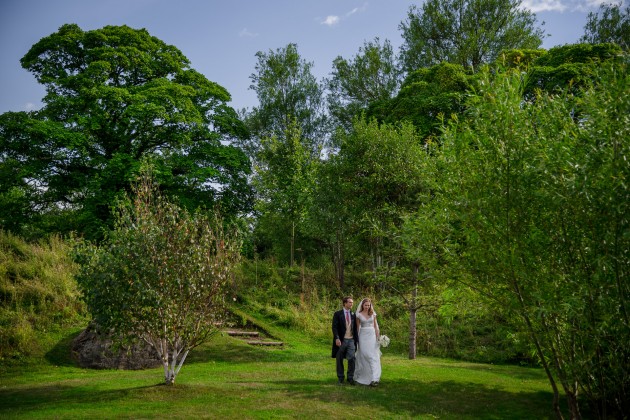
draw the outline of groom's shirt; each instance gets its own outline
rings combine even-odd
[[[344,339],[351,339],[353,338],[352,319],[352,315],[350,311],[344,309],[344,321],[346,324],[346,330],[345,334]]]

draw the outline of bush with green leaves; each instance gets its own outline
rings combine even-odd
[[[76,256],[81,265],[78,280],[91,314],[99,327],[123,337],[141,339],[155,348],[163,363],[166,383],[172,385],[189,351],[208,340],[210,335],[217,330],[216,324],[223,319],[235,268],[240,258],[240,242],[235,234],[225,230],[218,215],[211,219],[200,213],[190,214],[160,195],[150,176],[146,172],[134,186],[135,198],[117,203],[115,229],[109,233],[101,247],[82,242],[77,248]]]
[[[604,418],[612,413],[624,419],[630,413],[629,400],[630,378],[628,341],[630,337],[630,283],[628,279],[630,263],[630,166],[627,161],[630,150],[630,77],[626,64],[608,63],[594,74],[589,86],[576,96],[571,91],[551,94],[538,91],[536,99],[530,102],[522,100],[527,81],[517,72],[484,76],[469,104],[469,120],[451,126],[443,135],[442,173],[444,181],[436,192],[436,198],[452,211],[452,223],[459,246],[453,253],[462,270],[461,276],[476,290],[495,301],[497,312],[520,317],[522,331],[527,333],[530,344],[548,375],[554,395],[554,409],[561,419],[560,392],[565,394],[572,418],[580,418],[583,398]]]

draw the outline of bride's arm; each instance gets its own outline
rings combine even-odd
[[[377,341],[379,339],[380,335],[380,331],[377,320],[376,314],[374,314],[374,324]]]

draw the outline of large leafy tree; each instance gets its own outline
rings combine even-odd
[[[571,44],[555,47],[547,51],[543,51],[532,63],[523,62],[519,67],[528,66],[524,94],[527,99],[533,99],[541,90],[552,93],[558,93],[570,89],[573,94],[580,95],[585,88],[590,85],[598,70],[602,66],[619,60],[623,53],[619,46],[611,43],[605,44]],[[508,51],[506,55],[511,56],[510,61],[514,60],[514,51]]]
[[[253,181],[258,194],[256,209],[259,213],[257,233],[272,243],[276,255],[289,255],[286,259],[292,267],[294,263],[296,246],[296,238],[302,238],[305,231],[304,220],[310,203],[315,182],[315,171],[318,161],[302,141],[300,130],[297,124],[293,122],[281,136],[273,136],[263,138],[257,161],[256,172]],[[290,245],[288,254],[281,252],[288,244]]]
[[[400,83],[400,70],[391,43],[386,39],[382,44],[378,38],[373,41],[366,41],[355,56],[349,60],[339,56],[333,61],[333,70],[326,84],[329,91],[327,97],[330,112],[337,123],[348,130],[351,129],[353,119],[366,109],[371,103],[388,100],[396,94]]]
[[[410,73],[404,81],[400,90],[396,96],[388,101],[374,102],[370,104],[367,115],[392,124],[402,121],[412,122],[422,137],[434,136],[438,134],[442,123],[455,114],[462,114],[467,91],[472,87],[474,77],[459,64],[441,63],[430,67],[418,69]]]
[[[116,196],[126,190],[143,157],[152,156],[156,163],[156,172],[164,189],[185,199],[183,203],[192,207],[221,205],[226,216],[247,209],[249,204],[246,176],[250,163],[239,149],[225,143],[246,133],[233,109],[226,105],[231,98],[226,90],[191,68],[189,60],[175,47],[164,43],[147,32],[123,26],[108,26],[98,30],[84,31],[76,25],[68,24],[35,44],[21,60],[22,66],[33,73],[46,88],[43,108],[36,112],[10,112],[0,116],[0,173],[2,177],[1,202],[9,201],[25,216],[65,213],[70,224],[64,227],[58,224],[53,229],[76,229],[94,237],[111,221],[110,206]],[[0,217],[4,226],[11,226],[10,216]]]
[[[521,0],[428,0],[419,8],[413,4],[409,9],[407,19],[398,26],[402,30],[403,43],[401,47],[401,56],[403,68],[407,73],[422,67],[428,67],[445,61],[476,70],[483,64],[492,62],[502,50],[517,48],[537,48],[542,44],[543,30],[535,26],[536,18],[533,13],[521,8]]]
[[[283,135],[290,132],[290,128],[296,121],[300,131],[303,143],[313,155],[319,155],[325,142],[326,127],[325,106],[323,94],[323,88],[312,73],[313,64],[304,60],[300,55],[296,44],[289,44],[285,47],[265,52],[259,51],[256,55],[258,61],[255,67],[255,72],[250,77],[252,83],[250,88],[256,92],[259,103],[249,114],[247,120],[251,129],[255,144],[253,148],[254,153],[262,138]]]
[[[295,44],[289,44],[285,47],[256,54],[258,61],[251,77],[251,89],[256,92],[260,104],[245,116],[251,133],[247,148],[255,167],[254,184],[257,189],[257,208],[261,214],[254,232],[260,251],[273,252],[283,260],[294,261],[295,242],[303,238],[302,220],[305,206],[310,199],[312,180],[312,167],[319,159],[323,148],[327,141],[325,106],[322,86],[312,74],[312,64],[302,59]],[[290,244],[291,250],[285,253],[285,244]],[[303,243],[299,248],[304,249]]]
[[[589,12],[586,23],[584,27],[584,34],[581,39],[582,42],[586,42],[594,44],[603,43],[614,43],[618,45],[626,51],[630,50],[630,4],[626,3],[624,8],[624,2],[619,3],[605,3],[601,4],[597,12]]]
[[[216,324],[223,319],[227,296],[233,281],[233,272],[240,256],[240,243],[235,234],[224,231],[222,221],[217,217],[209,218],[199,213],[192,214],[173,203],[160,194],[149,172],[142,172],[142,176],[133,189],[134,198],[120,201],[116,207],[116,225],[100,247],[86,243],[77,248],[77,259],[81,264],[78,281],[90,311],[98,326],[125,339],[139,339],[151,345],[159,355],[164,366],[165,384],[173,384],[190,350],[205,342],[217,329]]]
[[[404,215],[416,208],[419,202],[419,195],[426,188],[423,175],[426,152],[412,124],[391,125],[380,124],[375,120],[356,119],[351,132],[340,135],[341,141],[339,151],[327,160],[320,171],[321,179],[317,185],[315,201],[318,205],[312,208],[311,216],[313,224],[319,227],[319,236],[330,245],[341,287],[343,287],[343,266],[348,263],[346,257],[352,260],[352,264],[358,267],[368,267],[375,278],[399,257],[394,237]],[[352,256],[345,251],[352,248]]]

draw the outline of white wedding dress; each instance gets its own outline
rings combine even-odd
[[[379,382],[381,374],[380,352],[379,345],[376,339],[376,335],[374,325],[374,315],[366,318],[361,314],[357,312],[356,315],[360,321],[359,342],[358,350],[355,356],[355,369],[354,380],[360,384],[369,385],[373,382]]]

